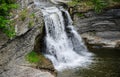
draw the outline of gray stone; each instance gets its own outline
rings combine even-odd
[[[91,45],[101,45],[100,48],[102,47],[107,48],[119,48],[119,45],[118,47],[117,43],[120,39],[120,9],[111,9],[109,10],[105,10],[103,13],[97,14],[95,12],[91,11],[89,11],[85,13],[82,13],[85,15],[82,17],[80,17],[76,15],[74,17],[74,23],[78,31],[82,36],[83,38],[87,39],[87,43]]]
[[[37,41],[35,41],[37,37],[42,35],[43,33],[43,29],[44,23],[42,14],[40,10],[40,9],[35,8],[35,5],[33,4],[33,0],[17,0],[18,4],[20,4],[20,7],[16,10],[13,11],[13,15],[10,19],[14,21],[14,23],[16,31],[16,37],[10,40],[6,37],[6,35],[1,32],[0,33],[0,65],[0,77],[54,77],[53,75],[46,71],[47,72],[43,71],[30,67],[35,65],[28,63],[25,59],[25,55],[32,51],[34,49],[35,43]],[[21,12],[25,11],[23,10],[26,10],[25,17],[25,19],[23,20],[21,20]],[[31,14],[34,14],[34,17],[32,18],[30,18]],[[33,23],[32,26],[30,26],[30,21],[34,22]]]
[[[76,26],[77,27],[79,32],[82,33],[92,31],[100,32],[107,31],[120,31],[120,14],[119,16],[120,12],[120,9],[112,9],[107,11],[106,11],[101,14],[96,14],[95,12],[91,11],[88,12],[83,15],[86,17],[82,18],[77,16],[78,15],[74,16],[74,22]]]
[[[11,70],[7,71],[5,73],[4,72],[2,77],[55,77],[53,75],[48,72],[44,72],[40,70],[34,68],[23,66],[14,66],[16,67],[12,67]]]
[[[5,35],[5,32],[4,34],[1,30],[0,33],[0,49],[2,46],[3,45],[7,42],[9,38]]]

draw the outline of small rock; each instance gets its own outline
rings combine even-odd
[[[120,41],[117,42],[115,47],[119,49],[120,49]]]

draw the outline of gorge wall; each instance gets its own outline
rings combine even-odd
[[[36,8],[35,9],[34,0],[17,0],[17,4],[20,5],[17,9],[13,10],[12,13],[11,19],[13,22],[13,24],[15,27],[16,36],[13,38],[8,38],[4,33],[0,31],[0,77],[39,77],[54,77],[51,73],[39,70],[33,67],[36,65],[32,64],[31,64],[25,60],[25,58],[26,54],[30,53],[35,48],[36,40],[39,36],[40,39],[43,34],[43,28],[44,24],[43,20],[43,16],[40,10]],[[51,69],[54,69],[51,64]]]
[[[98,45],[94,47],[99,48],[103,47],[108,48],[118,48],[119,50],[120,29],[120,9],[118,8],[112,8],[114,9],[110,8],[112,9],[106,9],[101,13],[97,14],[97,13],[93,11],[89,11],[84,13],[78,13],[74,15],[74,23],[76,26],[78,30],[78,32],[82,34],[83,38],[86,38],[88,43],[91,44],[96,45]]]

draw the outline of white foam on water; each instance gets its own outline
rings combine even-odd
[[[46,8],[42,9],[43,14],[45,23],[45,28],[46,32],[45,41],[46,49],[44,50],[46,50],[44,54],[47,58],[51,60],[53,64],[58,71],[69,68],[75,68],[75,67],[88,65],[91,61],[91,56],[92,54],[88,52],[86,47],[83,42],[82,39],[78,33],[77,33],[72,24],[72,21],[69,14],[66,10],[61,7],[62,8],[52,7],[46,7],[48,8],[44,7]],[[64,16],[63,14],[64,12]],[[68,33],[67,31],[68,29]],[[65,21],[66,20],[68,21]]]

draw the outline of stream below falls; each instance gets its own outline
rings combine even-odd
[[[42,11],[45,23],[45,30],[44,45],[42,50],[45,57],[49,59],[53,64],[58,73],[57,77],[120,77],[120,70],[119,72],[120,66],[120,50],[112,49],[95,49],[90,50],[91,52],[88,51],[81,37],[77,32],[77,31],[74,27],[73,22],[68,11],[61,6],[55,6],[51,7],[47,6],[45,8],[44,4],[43,6],[44,2],[41,0],[35,0],[35,4],[38,6],[36,7],[42,10],[40,11]],[[57,1],[62,1],[60,0],[51,0],[55,2],[54,3]],[[45,5],[46,5],[46,1],[45,0]],[[43,3],[41,3],[42,1]]]
[[[58,72],[58,76],[56,77],[120,77],[120,50],[112,49],[94,49],[96,50],[91,50],[91,52],[92,52],[96,55],[92,56],[95,58],[93,58],[93,62],[89,66],[85,68],[86,67],[77,67],[79,68],[65,70],[61,72]]]

